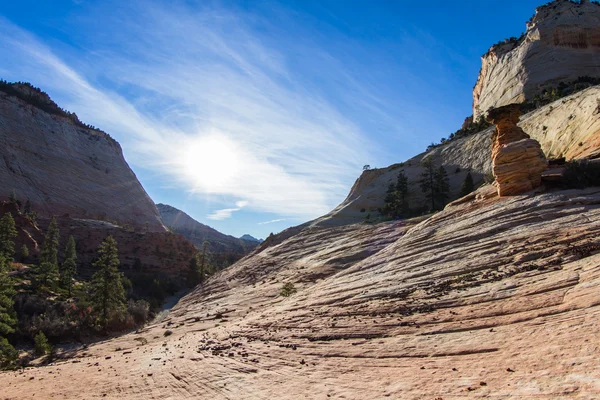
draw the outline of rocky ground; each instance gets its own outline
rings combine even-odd
[[[463,201],[425,220],[304,230],[281,243],[249,256],[182,299],[164,321],[133,333],[70,352],[51,365],[0,374],[1,399],[54,398],[184,399],[189,398],[226,399],[370,399],[391,398],[402,399],[513,398],[517,399],[600,398],[600,253],[600,189],[560,191],[503,198],[492,197],[493,187],[482,190],[479,200]],[[285,282],[293,282],[298,292],[286,299],[277,295]]]

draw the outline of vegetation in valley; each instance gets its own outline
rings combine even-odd
[[[38,257],[35,263],[22,264],[27,260],[31,260],[29,247],[22,245],[17,252],[15,217],[25,218],[33,212],[31,202],[27,201],[24,208],[16,207],[18,215],[7,212],[0,219],[0,368],[8,368],[25,363],[33,357],[46,355],[49,362],[55,355],[54,349],[57,344],[68,342],[85,342],[104,335],[142,327],[162,305],[167,297],[176,293],[184,287],[183,282],[175,280],[166,275],[145,272],[141,261],[137,257],[132,268],[121,270],[117,242],[112,236],[107,236],[97,249],[95,260],[91,265],[82,265],[78,257],[76,240],[72,235],[62,243],[57,219],[53,217],[44,233],[44,239],[36,253]],[[206,244],[190,261],[190,272],[185,281],[188,287],[194,286],[219,270]],[[27,355],[18,360],[18,352],[15,348],[30,350]],[[79,270],[94,270],[91,278]],[[21,204],[12,193],[11,203]]]

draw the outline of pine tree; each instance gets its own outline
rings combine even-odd
[[[71,291],[73,282],[77,269],[77,262],[76,245],[73,236],[70,236],[65,249],[65,256],[61,271],[61,286],[68,290],[69,298],[71,295]]]
[[[58,261],[59,232],[56,218],[53,218],[47,230],[40,254],[40,260],[36,274],[36,286],[48,286],[53,287],[58,279],[59,276]]]
[[[427,200],[431,205],[431,211],[434,211],[436,209],[435,204],[436,197],[435,192],[435,170],[432,162],[430,158],[427,158],[422,161],[421,166],[426,170],[421,174],[420,185],[421,189],[425,194]]]
[[[395,188],[396,192],[396,214],[399,216],[406,216],[410,213],[408,202],[408,178],[402,170],[398,175]]]
[[[9,261],[13,259],[14,255],[14,243],[13,239],[18,235],[17,231],[15,227],[15,222],[13,218],[11,213],[6,213],[0,220],[0,255],[3,255],[6,260]]]
[[[14,331],[14,327],[16,324],[16,320],[13,305],[13,297],[16,293],[8,275],[8,269],[9,267],[8,260],[0,253],[0,367],[5,367],[11,364],[17,358],[18,354],[8,341],[6,336]]]
[[[30,199],[28,198],[25,203],[24,210],[24,214],[26,215],[30,215],[31,213],[32,212]]]
[[[198,260],[198,254],[195,254],[190,260],[188,274],[188,284],[191,288],[192,287],[196,285],[200,282],[200,270]]]
[[[447,174],[443,166],[440,166],[438,170],[435,171],[434,178],[434,191],[435,201],[438,206],[438,209],[442,210],[448,200],[450,187],[449,184],[449,179]]]
[[[470,172],[469,171],[463,182],[461,187],[460,196],[465,196],[470,193],[474,190],[474,184],[472,176]]]
[[[208,250],[209,241],[204,241],[202,247],[202,252],[200,261],[199,280],[200,284],[204,281],[205,275],[208,271],[209,267],[208,262],[209,257]]]
[[[395,185],[392,183],[390,183],[386,192],[386,196],[384,200],[384,206],[381,212],[385,215],[393,216],[395,210],[396,192]]]
[[[25,261],[29,256],[29,250],[26,244],[23,244],[20,251],[20,256],[21,262],[25,262]]]
[[[9,195],[8,199],[9,203],[16,203],[17,201],[17,200],[14,188]]]
[[[92,265],[99,270],[93,276],[91,281],[90,296],[93,305],[93,309],[99,320],[102,329],[105,331],[111,315],[125,308],[125,294],[121,279],[122,274],[118,270],[119,263],[117,244],[115,240],[112,236],[108,236],[100,245],[98,250],[99,258]]]

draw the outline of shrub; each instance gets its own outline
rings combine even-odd
[[[127,310],[129,315],[132,317],[136,325],[143,325],[148,319],[150,310],[150,306],[148,302],[144,300],[135,301],[131,299],[128,302]]]
[[[297,291],[293,283],[289,282],[288,282],[283,285],[283,286],[280,291],[279,295],[283,297],[288,297],[296,293]]]
[[[41,356],[48,354],[50,354],[52,350],[52,347],[48,341],[48,340],[44,333],[40,331],[35,337],[35,351],[36,355]]]
[[[166,330],[163,335],[166,337],[172,335],[173,332],[170,330]]]
[[[571,161],[566,164],[563,179],[565,186],[572,188],[579,188],[579,189],[591,186],[600,186],[600,163],[596,162],[590,162],[586,160],[579,161]]]

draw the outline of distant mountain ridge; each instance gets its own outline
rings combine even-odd
[[[240,239],[243,240],[254,242],[261,243],[265,240],[263,239],[258,239],[248,234],[245,234],[241,236]]]
[[[225,261],[231,263],[236,261],[254,249],[260,242],[256,239],[237,238],[233,236],[224,234],[211,227],[197,221],[185,212],[167,204],[158,203],[157,208],[164,224],[176,232],[181,234],[194,244],[199,250],[205,241],[209,243],[208,247],[211,252],[218,255]]]

